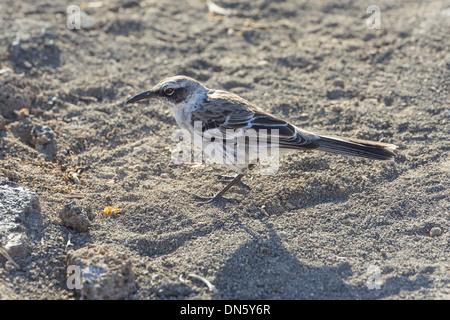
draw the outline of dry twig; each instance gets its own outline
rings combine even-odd
[[[210,291],[214,293],[218,293],[218,291],[216,287],[209,281],[205,278],[195,274],[190,273],[188,274],[183,273],[179,275],[180,282],[181,280],[184,284],[186,282],[185,279],[182,278],[189,277],[202,281],[204,283],[205,283],[209,290]]]
[[[7,250],[2,247],[0,247],[0,254],[1,254],[9,261],[18,269],[20,269],[19,265],[11,258],[7,251]]]

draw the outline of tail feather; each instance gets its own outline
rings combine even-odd
[[[318,140],[315,141],[319,144],[319,150],[347,155],[355,156],[364,158],[387,161],[394,161],[397,151],[397,146],[390,144],[379,142],[356,139],[326,136],[318,136]]]

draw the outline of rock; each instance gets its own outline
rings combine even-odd
[[[41,222],[39,199],[35,192],[19,186],[14,186],[3,180],[0,180],[0,241],[9,254],[13,258],[26,258],[29,254],[29,240],[26,234],[27,229],[36,229],[40,227]]]
[[[133,166],[133,170],[136,171],[141,171],[142,170],[142,166],[138,165],[134,165],[136,166]]]
[[[440,236],[442,233],[442,229],[438,227],[433,227],[430,231],[430,236],[433,237]]]
[[[30,252],[30,249],[28,244],[29,240],[25,233],[19,232],[20,233],[15,232],[9,233],[6,238],[6,244],[4,247],[8,252],[8,253],[11,257],[24,258],[28,256]]]
[[[15,271],[16,270],[16,266],[10,261],[7,261],[5,264],[5,269],[9,272]],[[0,297],[1,299],[1,295]]]
[[[123,299],[128,295],[132,293],[135,287],[135,276],[132,267],[132,262],[125,254],[114,251],[105,246],[94,245],[90,245],[77,250],[69,252],[67,260],[68,266],[74,265],[79,267],[81,271],[80,292],[82,299],[95,300],[112,300]]]
[[[87,215],[83,208],[74,201],[76,200],[68,200],[65,204],[63,209],[59,213],[59,217],[61,220],[63,225],[69,227],[73,228],[74,230],[82,232],[87,231],[90,225],[90,221],[88,220]]]
[[[0,75],[3,76],[7,76],[14,73],[14,70],[8,67],[3,67],[5,68],[0,69]]]
[[[40,124],[33,124],[29,118],[24,118],[24,119],[11,123],[9,127],[14,136],[24,143],[32,146],[39,152],[43,154],[44,158],[48,161],[52,161],[56,156],[57,150],[57,146],[55,138],[55,134],[51,128],[47,126]]]
[[[85,30],[91,30],[96,28],[97,26],[97,22],[90,16],[85,12],[83,11],[80,12],[81,20],[81,28]]]
[[[52,142],[55,136],[55,134],[51,128],[47,126],[39,125],[41,124],[36,124],[33,129],[32,133],[34,145],[41,145],[43,146],[48,144]]]
[[[345,84],[343,80],[341,79],[337,79],[333,81],[333,86],[343,88],[345,87]]]
[[[35,146],[36,150],[41,153],[45,154],[46,160],[51,160],[55,158],[57,150],[56,142],[55,138],[55,134],[51,128],[47,126],[36,124],[32,130],[32,141]]]
[[[341,90],[337,89],[338,90],[331,90],[327,91],[326,95],[329,100],[333,100],[340,99],[345,97],[345,92]]]
[[[392,97],[385,97],[384,96],[383,101],[386,106],[390,106],[392,105],[394,101]]]
[[[5,170],[5,175],[8,179],[12,181],[16,181],[20,179],[20,175],[16,172],[18,171],[12,170]]]

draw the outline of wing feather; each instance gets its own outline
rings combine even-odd
[[[268,135],[274,134],[274,130],[278,130],[278,143],[281,148],[296,149],[306,149],[317,148],[318,144],[314,138],[289,123],[270,114],[246,100],[234,94],[223,91],[217,90],[208,95],[207,99],[192,113],[191,122],[202,121],[202,131],[215,132],[220,132],[224,138],[227,130],[231,129],[236,130],[240,129],[245,130],[252,129],[258,131],[265,129]]]

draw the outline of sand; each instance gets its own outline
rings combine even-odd
[[[9,0],[0,2],[0,113],[0,181],[9,188],[22,187],[36,193],[40,202],[16,222],[23,241],[13,259],[19,268],[0,254],[0,299],[442,299],[449,299],[449,156],[450,8],[445,1],[377,1],[381,15],[381,29],[368,29],[365,1],[315,1],[215,0],[227,12],[211,14],[203,1],[110,0],[81,5],[82,29],[68,29],[66,11],[72,1],[35,1],[31,4]],[[224,167],[183,165],[172,162],[172,134],[177,128],[171,108],[155,101],[123,105],[127,99],[154,86],[161,78],[180,74],[191,76],[212,88],[229,90],[304,129],[322,133],[395,143],[400,151],[395,163],[385,163],[316,152],[300,152],[282,157],[277,175],[263,175],[256,169],[243,180],[252,188],[233,187],[228,195],[239,200],[199,206],[193,195],[209,195],[223,187],[215,174],[234,174]],[[75,264],[85,271],[82,290],[68,287],[68,266]],[[201,276],[215,287],[209,289],[205,282],[187,274]],[[7,246],[7,234],[1,234],[0,245]],[[65,208],[72,199],[75,209]]]

